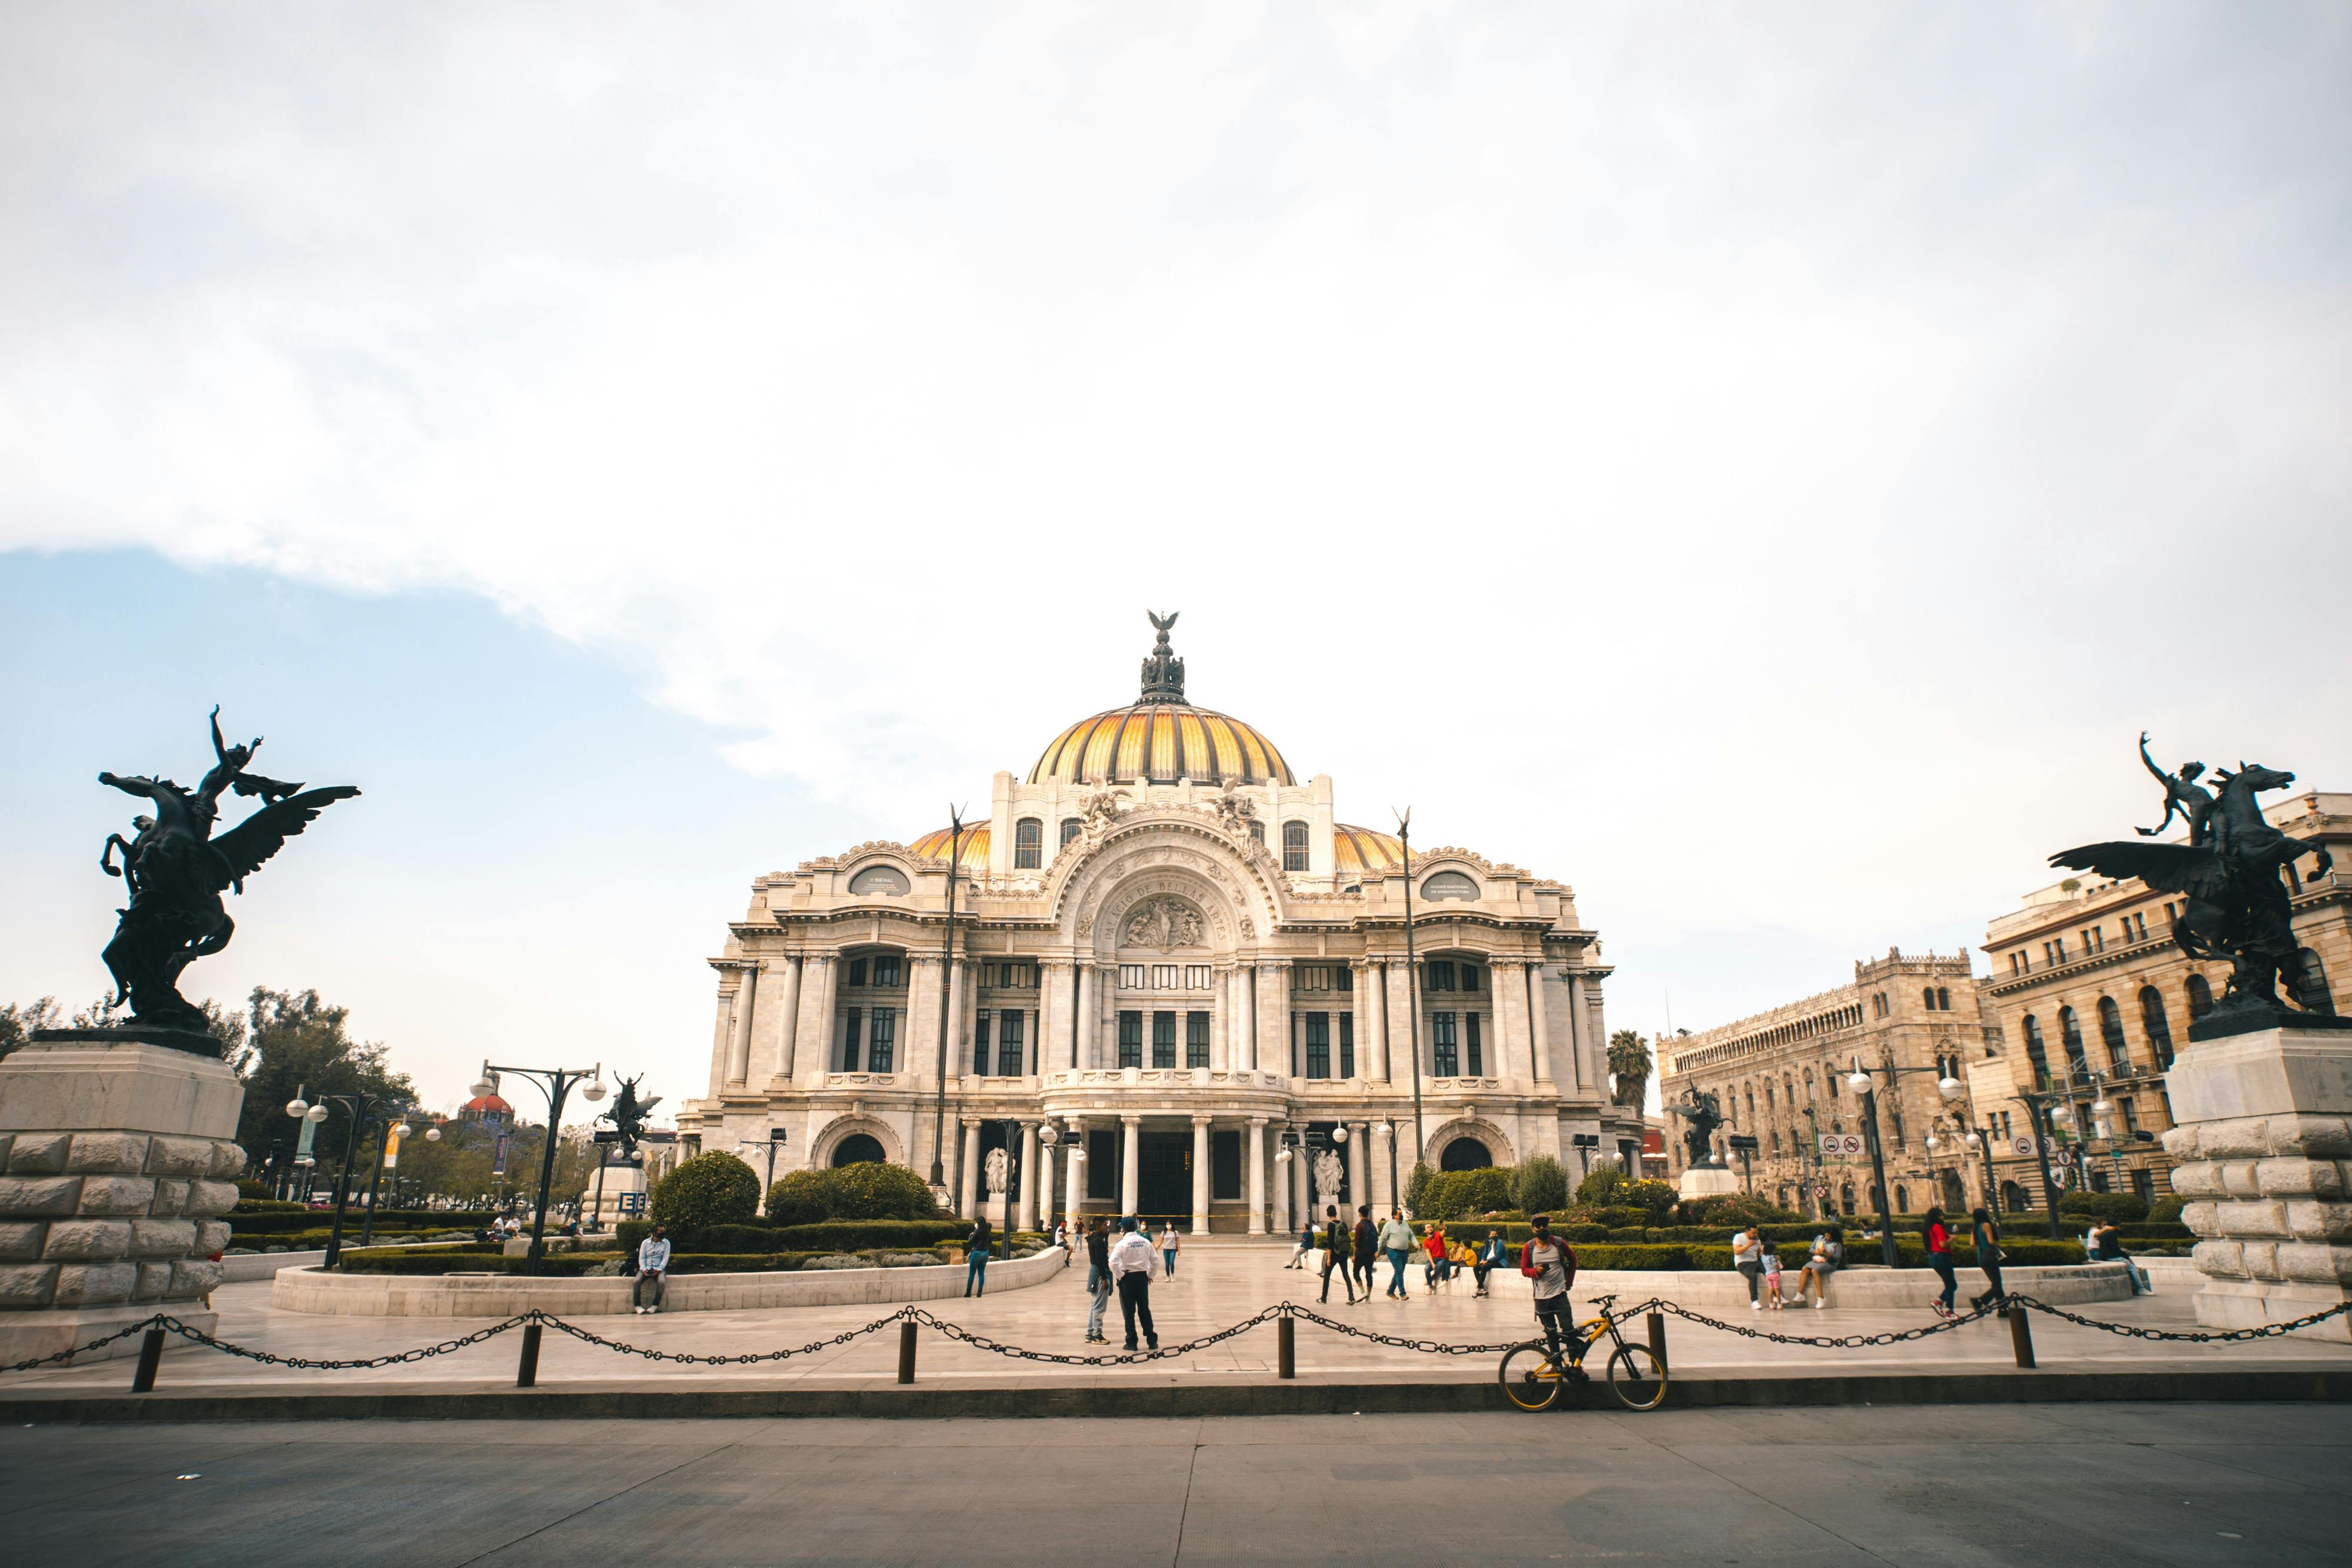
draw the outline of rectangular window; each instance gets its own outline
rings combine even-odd
[[[849,961],[847,977],[845,983],[849,988],[864,988],[867,983],[867,959],[856,958]]]
[[[1243,1135],[1239,1130],[1216,1130],[1212,1132],[1212,1196],[1213,1200],[1238,1201],[1243,1198]]]
[[[1184,988],[1194,990],[1207,990],[1213,988],[1213,969],[1211,966],[1196,965],[1184,967]]]
[[[1088,1130],[1087,1146],[1087,1195],[1089,1199],[1116,1201],[1119,1196],[1120,1166],[1117,1131],[1095,1128]]]
[[[1339,1076],[1342,1079],[1352,1079],[1357,1076],[1355,1066],[1354,1019],[1352,1014],[1341,1013],[1338,1018],[1339,1038]]]
[[[2152,1201],[2155,1197],[2154,1172],[2145,1167],[2136,1167],[2129,1172],[2134,1193],[2145,1202]]]
[[[894,1070],[896,1021],[898,1015],[897,1009],[885,1007],[873,1009],[868,1055],[868,1071],[877,1073],[888,1073]]]
[[[1161,1010],[1152,1013],[1152,1066],[1156,1069],[1173,1069],[1176,1064],[1176,1014],[1172,1011]]]
[[[2136,1133],[2140,1129],[2134,1099],[2126,1097],[2118,1101],[2126,1134]]]
[[[861,1009],[852,1007],[845,1010],[840,1071],[858,1071],[861,1057]]]
[[[975,1021],[972,1071],[977,1075],[985,1076],[989,1073],[992,1014],[988,1009],[981,1009],[976,1015]]]
[[[1204,1010],[1194,1010],[1187,1013],[1186,1064],[1188,1068],[1206,1068],[1210,1066],[1210,1013]]]
[[[998,1056],[998,1073],[1003,1076],[1021,1076],[1026,1071],[1024,1057],[1025,1042],[1025,1016],[1022,1011],[1013,1010],[1000,1013]]]
[[[1170,965],[1156,965],[1151,967],[1151,985],[1154,989],[1174,989],[1179,988],[1181,966]]]
[[[1329,1016],[1327,1012],[1314,1011],[1304,1014],[1305,1043],[1305,1076],[1312,1081],[1330,1078],[1329,1040]]]
[[[1460,988],[1465,992],[1477,992],[1481,988],[1481,969],[1475,966],[1465,964],[1459,967]]]
[[[1118,1065],[1122,1068],[1142,1066],[1142,1040],[1143,1016],[1140,1011],[1122,1010],[1118,1013]]]
[[[1283,869],[1287,873],[1303,873],[1308,870],[1309,862],[1307,834],[1307,826],[1304,821],[1293,821],[1283,824]]]
[[[2053,939],[2053,945],[2055,961],[2059,963],[2063,963],[2067,957],[2063,937]]]
[[[872,962],[873,985],[877,988],[895,988],[904,984],[900,956],[895,954],[877,956]]]
[[[1484,1075],[1481,1024],[1483,1016],[1475,1010],[1465,1014],[1465,1049],[1468,1076],[1476,1077]]]
[[[1346,965],[1334,967],[1334,989],[1346,993],[1353,993],[1353,969]]]
[[[1034,963],[1027,961],[1001,962],[983,965],[982,984],[991,988],[1034,989],[1038,986]]]
[[[1431,961],[1426,967],[1425,989],[1432,991],[1453,991],[1455,988],[1455,967],[1451,961]]]
[[[1118,968],[1118,985],[1120,989],[1143,989],[1146,982],[1146,967],[1139,965],[1119,965]]]
[[[1455,1015],[1450,1010],[1431,1013],[1432,1072],[1434,1077],[1448,1078],[1458,1075]]]

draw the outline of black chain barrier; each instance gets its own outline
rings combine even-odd
[[[195,1344],[257,1363],[302,1371],[370,1370],[416,1363],[470,1347],[534,1323],[545,1325],[584,1343],[655,1361],[698,1365],[746,1365],[776,1362],[851,1343],[897,1322],[912,1322],[975,1349],[1012,1358],[1062,1365],[1111,1366],[1161,1361],[1194,1354],[1284,1318],[1302,1320],[1343,1336],[1420,1354],[1450,1356],[1505,1354],[1528,1341],[1468,1343],[1388,1334],[1356,1327],[1286,1300],[1230,1326],[1180,1344],[1121,1353],[1082,1354],[1034,1351],[1000,1342],[910,1304],[873,1322],[798,1347],[730,1354],[667,1351],[615,1341],[536,1309],[463,1336],[370,1358],[324,1359],[283,1355],[228,1343],[166,1314],[156,1314],[72,1348],[0,1367],[0,1374],[29,1371],[58,1364],[151,1329],[160,1329]],[[1948,1320],[1902,1330],[1841,1335],[1785,1334],[1715,1319],[1659,1297],[1601,1313],[1617,1325],[1654,1312],[1751,1340],[1824,1349],[1872,1348],[1917,1341],[1957,1330],[2006,1308],[2032,1308],[2080,1326],[2129,1338],[2197,1343],[2225,1343],[2281,1337],[2352,1312],[2350,1301],[2296,1320],[2239,1330],[2172,1331],[2105,1322],[2057,1308],[2030,1295],[2013,1294],[2003,1301]]]

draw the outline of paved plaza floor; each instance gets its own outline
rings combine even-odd
[[[908,1564],[1519,1563],[1983,1565],[2337,1563],[2348,1561],[2342,1479],[2352,1455],[2352,1412],[2339,1406],[2072,1405],[1962,1407],[1076,1420],[368,1421],[71,1427],[0,1430],[0,1510],[14,1562],[91,1567],[309,1563],[367,1565],[863,1563]]]
[[[541,1386],[882,1387],[895,1385],[897,1333],[891,1329],[786,1360],[747,1367],[694,1367],[625,1355],[549,1333],[539,1366]],[[1990,1319],[1914,1343],[1859,1350],[1774,1345],[1675,1321],[1669,1324],[1669,1354],[1676,1374],[2002,1370],[2014,1364],[2008,1326]],[[926,1332],[919,1338],[919,1383],[931,1386],[1257,1379],[1274,1375],[1277,1334],[1273,1324],[1167,1361],[1096,1367],[1007,1359]],[[1163,1345],[1174,1345],[1234,1323],[1280,1300],[1314,1304],[1320,1285],[1313,1274],[1285,1269],[1282,1246],[1204,1245],[1183,1253],[1175,1277],[1153,1287],[1152,1302]],[[512,1333],[446,1356],[367,1372],[308,1372],[262,1365],[202,1349],[177,1349],[165,1357],[159,1387],[226,1389],[511,1387],[520,1339]],[[486,1325],[473,1321],[321,1317],[271,1309],[267,1282],[226,1286],[215,1293],[222,1339],[283,1355],[348,1360],[437,1343]],[[2352,1367],[2352,1346],[2302,1334],[2240,1345],[2189,1345],[2117,1337],[2036,1313],[2033,1341],[2043,1369]],[[584,1318],[582,1325],[609,1339],[671,1352],[727,1355],[810,1344],[887,1316],[895,1308],[845,1307]],[[1461,1343],[1495,1343],[1533,1336],[1537,1330],[1526,1297],[1473,1298],[1468,1278],[1430,1292],[1412,1269],[1407,1302],[1373,1298],[1350,1308],[1335,1281],[1328,1316],[1381,1333]],[[1066,1354],[1085,1354],[1083,1269],[1033,1288],[925,1304],[939,1316],[1013,1345]],[[1438,1356],[1346,1337],[1301,1322],[1296,1334],[1300,1380],[1491,1380],[1495,1355]],[[1777,1332],[1810,1335],[1873,1333],[1928,1323],[1933,1278],[1922,1272],[1918,1310],[1734,1311],[1735,1322]],[[0,1394],[124,1387],[130,1364],[113,1361],[0,1376]],[[2079,1309],[2084,1317],[2172,1330],[2195,1328],[2187,1293],[2170,1291]],[[1116,1351],[1120,1332],[1115,1301],[1106,1317]],[[1589,1306],[1591,1291],[1580,1281],[1577,1305]]]

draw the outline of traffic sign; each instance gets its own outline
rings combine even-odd
[[[2036,1155],[2038,1148],[2037,1141],[2032,1136],[2017,1136],[2011,1140],[2015,1153],[2020,1156],[2032,1157]]]
[[[1820,1185],[1815,1187],[1814,1191],[1817,1197],[1827,1200],[1831,1194],[1831,1188],[1825,1185]]]

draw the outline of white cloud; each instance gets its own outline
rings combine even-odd
[[[1076,716],[1124,697],[1145,603],[1181,607],[1196,697],[1260,722],[1360,821],[1412,798],[1428,831],[1573,879],[1633,979],[1745,1007],[1835,976],[1741,977],[1736,931],[1790,929],[1832,952],[1968,936],[2034,876],[2039,854],[2137,810],[2129,740],[2145,723],[2172,748],[2251,750],[2344,783],[2345,627],[2326,595],[2345,570],[2352,343],[2344,258],[2347,25],[2339,13],[2087,6],[2069,11],[1416,7],[856,7],[191,13],[20,8],[0,28],[0,547],[128,543],[367,589],[448,584],[652,667],[661,700],[741,736],[732,758],[868,804],[879,831],[911,833]],[[2293,676],[2246,690],[2234,660],[2257,637]]]

